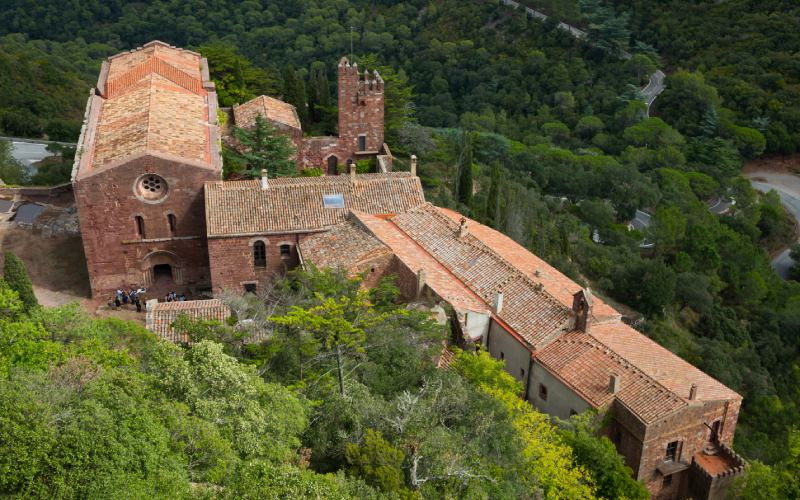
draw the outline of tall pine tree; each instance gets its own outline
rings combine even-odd
[[[253,178],[260,177],[262,169],[266,169],[270,177],[296,176],[297,170],[294,159],[296,152],[294,146],[289,138],[275,129],[268,120],[264,119],[261,115],[257,115],[254,130],[245,130],[238,127],[234,128],[234,134],[240,145],[235,155],[238,160],[246,165],[244,174],[248,177]]]

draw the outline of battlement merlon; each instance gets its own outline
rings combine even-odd
[[[339,76],[339,83],[344,84],[345,82],[360,93],[364,94],[369,93],[382,93],[384,89],[384,80],[376,69],[371,72],[365,69],[362,75],[359,71],[357,62],[350,63],[346,56],[341,58],[338,66]]]

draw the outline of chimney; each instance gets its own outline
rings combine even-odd
[[[494,311],[497,315],[501,313],[503,308],[504,296],[503,292],[498,290],[495,295],[494,304]]]
[[[348,160],[348,164],[350,176],[350,181],[355,181],[356,175],[356,165],[352,160]]]
[[[572,308],[575,315],[575,319],[574,328],[579,331],[586,333],[588,333],[590,325],[590,318],[592,313],[593,303],[593,297],[589,287],[576,292],[573,296],[573,306]]]
[[[424,268],[420,268],[417,272],[417,283],[416,298],[419,299],[422,295],[423,290],[426,285],[426,276]]]
[[[411,155],[410,162],[410,167],[411,175],[416,176],[417,174],[417,156],[415,155]]]
[[[697,386],[696,384],[692,384],[690,388],[689,396],[689,400],[695,400],[697,396]]]
[[[260,185],[262,190],[267,190],[268,188],[268,172],[265,168],[261,170],[261,174]]]
[[[610,394],[615,394],[619,391],[620,387],[621,379],[620,375],[612,373],[610,376],[608,389]]]
[[[463,216],[460,220],[459,232],[458,234],[459,238],[462,238],[468,234],[468,230],[467,219]]]

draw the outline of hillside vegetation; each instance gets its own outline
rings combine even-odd
[[[361,67],[378,67],[387,82],[387,139],[397,156],[419,155],[421,176],[431,202],[453,208],[501,230],[578,281],[621,304],[639,329],[744,395],[735,447],[747,457],[775,465],[758,469],[774,480],[796,457],[790,431],[800,418],[800,284],[781,281],[770,268],[766,251],[780,247],[792,238],[793,228],[775,193],[759,196],[739,174],[743,161],[770,152],[792,152],[798,143],[795,49],[797,13],[784,2],[727,1],[709,5],[679,0],[668,1],[549,3],[591,25],[589,45],[556,28],[556,20],[542,23],[494,2],[472,0],[251,2],[215,1],[211,9],[202,1],[78,1],[68,10],[55,0],[13,0],[0,22],[0,34],[22,33],[20,43],[50,46],[49,53],[67,53],[67,47],[98,47],[98,53],[73,49],[75,67],[92,67],[106,48],[116,52],[155,39],[206,51],[221,95],[229,104],[264,91],[280,95],[299,108],[306,131],[325,134],[335,129],[335,64],[353,43],[354,58]],[[639,90],[657,65],[674,69],[649,118]],[[629,232],[626,225],[640,208],[654,215],[650,228]],[[718,217],[707,209],[710,201],[735,198],[732,212]],[[42,96],[23,81],[19,92]],[[618,57],[620,47],[633,52],[630,61]],[[656,245],[642,252],[642,242]]]

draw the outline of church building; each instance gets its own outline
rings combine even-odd
[[[223,181],[217,97],[202,55],[155,41],[105,60],[88,101],[72,178],[93,295],[106,294],[120,287],[168,288],[219,295],[224,290],[259,293],[292,267],[310,265],[364,274],[367,287],[386,275],[396,276],[404,298],[412,302],[446,305],[459,348],[487,350],[525,388],[521,396],[542,412],[562,419],[592,409],[607,415],[604,430],[638,480],[643,481],[654,498],[722,498],[729,483],[745,469],[744,461],[731,449],[742,398],[732,390],[627,325],[615,309],[506,236],[457,213],[426,202],[413,157],[410,172],[391,172],[391,153],[383,141],[384,83],[378,73],[361,72],[344,57],[338,65],[339,125],[336,137],[305,137],[293,106],[263,95],[231,110],[236,125],[247,129],[260,114],[291,138],[296,147],[298,168],[323,167],[324,176]],[[205,319],[226,320],[231,313],[219,299],[171,303],[148,302],[148,327],[169,341],[186,341],[170,324],[179,313]],[[353,162],[374,156],[377,173],[357,174]]]

